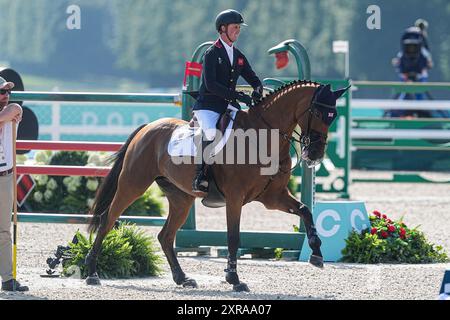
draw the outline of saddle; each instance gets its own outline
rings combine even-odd
[[[231,114],[232,110],[231,109],[227,109],[227,111],[221,115],[216,125],[216,127],[223,135],[225,132],[225,131],[229,124],[232,119]],[[194,125],[197,123],[197,119],[194,115],[193,117],[189,123],[189,127],[193,128],[197,125]]]
[[[211,165],[205,165],[205,169],[206,175],[208,182],[208,191],[206,196],[202,200],[202,204],[210,208],[218,208],[226,206],[226,201],[225,197],[221,191],[218,187],[212,170],[210,169]],[[221,115],[215,127],[224,135],[225,131],[232,120],[233,120],[231,114],[233,110],[228,108],[225,113]],[[195,127],[196,120],[195,115],[189,123],[189,127]]]

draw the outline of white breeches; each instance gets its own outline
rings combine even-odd
[[[216,125],[219,119],[220,115],[219,113],[213,111],[207,110],[198,110],[194,111],[195,118],[197,118],[198,124],[203,132],[206,140],[208,141],[212,141],[215,139],[216,133]]]

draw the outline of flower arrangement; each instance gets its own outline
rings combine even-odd
[[[371,228],[364,230],[361,234],[353,230],[346,240],[346,246],[342,251],[343,256],[341,262],[366,263],[431,263],[444,262],[448,261],[448,257],[441,246],[436,246],[428,242],[423,233],[416,228],[410,228],[404,223],[402,218],[398,221],[394,221],[378,211],[374,211],[370,216]]]
[[[371,235],[378,234],[379,238],[386,239],[390,237],[403,239],[405,241],[407,237],[406,233],[407,227],[402,220],[395,222],[390,219],[385,215],[380,213],[379,211],[375,210],[371,216],[369,217],[371,222],[372,227],[370,231]],[[411,236],[412,232],[408,235]]]
[[[86,213],[92,208],[97,190],[102,181],[102,178],[92,177],[71,176],[63,177],[41,175],[34,175],[36,186],[26,202],[27,210],[34,212],[63,213],[74,213],[81,214]],[[109,153],[101,152],[71,152],[63,151],[57,152],[45,151],[41,151],[36,153],[31,164],[46,165],[104,166],[108,165],[108,161]],[[158,187],[153,186],[146,191],[144,195],[135,202],[124,214],[161,216],[163,212],[162,194]]]

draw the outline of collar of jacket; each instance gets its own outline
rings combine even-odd
[[[218,48],[222,48],[223,46],[223,45],[220,40],[220,37],[219,40],[218,38],[214,44],[214,46]]]
[[[220,49],[222,57],[230,66],[234,68],[236,66],[238,57],[236,56],[238,56],[236,47],[233,44],[233,63],[231,64],[228,57],[228,53],[227,53],[226,49],[219,38],[214,44],[214,46]]]

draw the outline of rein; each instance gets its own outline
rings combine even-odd
[[[299,165],[301,161],[298,154],[297,149],[296,149],[294,144],[295,142],[299,143],[303,143],[301,141],[301,134],[300,134],[295,130],[294,129],[294,133],[298,135],[299,138],[296,138],[285,133],[279,131],[279,135],[286,141],[290,144],[290,145],[295,151],[297,159],[297,161],[296,165],[292,168],[291,167],[291,172]],[[275,129],[263,118],[264,117],[260,113],[259,117],[266,126],[271,130]]]

